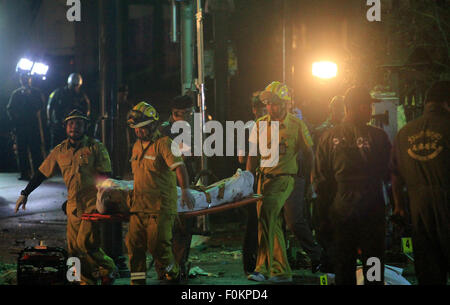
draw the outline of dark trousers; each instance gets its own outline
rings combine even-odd
[[[180,266],[181,277],[187,278],[189,270],[187,268],[186,264],[188,260],[192,238],[192,232],[194,225],[195,218],[191,217],[188,218],[180,217],[175,221],[173,232],[172,247],[175,260]]]
[[[304,199],[305,187],[305,179],[297,177],[296,176],[295,181],[294,189],[283,207],[284,211],[284,218],[289,229],[299,241],[300,245],[307,254],[311,261],[316,262],[320,261],[321,249],[314,239],[308,219],[307,214],[309,212]]]
[[[28,156],[28,150],[30,151],[32,160],[32,166],[35,173],[36,171],[43,161],[42,154],[40,146],[41,144],[40,138],[39,129],[33,128],[16,128],[17,145],[18,155],[18,166],[22,177],[30,176],[31,167]]]
[[[256,264],[258,245],[258,226],[257,209],[256,204],[249,204],[247,207],[247,222],[242,251],[243,253],[243,259],[244,271],[248,274],[252,273],[255,270]]]
[[[412,228],[412,236],[415,270],[419,285],[446,285],[450,271],[450,198],[448,188],[417,186],[413,188],[409,187]]]
[[[337,285],[356,285],[356,260],[358,256],[359,249],[361,253],[360,258],[363,265],[364,285],[384,285],[384,262],[385,240],[385,228],[384,201],[382,195],[381,185],[368,184],[363,188],[359,188],[354,186],[338,186],[338,190],[331,209],[333,222],[335,252],[334,255],[334,266]],[[368,259],[372,257],[377,258],[380,263],[378,272],[380,276],[379,281],[369,281],[366,275],[369,269],[373,265],[367,265]]]

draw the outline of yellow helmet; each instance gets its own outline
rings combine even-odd
[[[260,93],[260,100],[265,104],[269,103],[270,102],[274,102],[278,100],[282,102],[287,102],[291,101],[290,91],[288,87],[284,84],[278,81],[274,81],[268,85],[265,89],[265,90]]]
[[[159,115],[154,107],[144,101],[142,101],[135,106],[129,112],[127,118],[127,124],[132,128],[137,128],[145,126],[151,123],[159,120]]]

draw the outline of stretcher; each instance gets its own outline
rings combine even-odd
[[[264,197],[258,194],[254,194],[252,195],[237,201],[224,204],[200,210],[189,212],[180,212],[177,214],[181,217],[186,217],[186,218],[199,216],[221,212],[240,207],[259,201]],[[92,213],[90,214],[86,213],[82,215],[82,219],[85,220],[95,222],[125,222],[129,220],[129,214],[108,214]]]

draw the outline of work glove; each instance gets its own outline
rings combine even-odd
[[[195,205],[195,201],[194,197],[191,193],[189,188],[185,188],[187,189],[182,189],[181,200],[181,206],[183,207],[187,205],[188,208],[192,210],[193,209]]]
[[[20,195],[16,202],[15,211],[15,213],[17,213],[20,207],[21,205],[23,210],[27,209],[25,208],[27,201],[27,196],[25,195]]]

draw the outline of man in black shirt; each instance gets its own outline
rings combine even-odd
[[[344,100],[346,115],[343,122],[325,132],[320,139],[317,147],[313,178],[313,182],[318,196],[323,196],[330,191],[330,185],[336,184],[336,192],[330,208],[327,221],[333,221],[335,252],[335,264],[336,284],[340,285],[345,284],[356,285],[356,261],[358,250],[360,250],[364,273],[364,284],[384,284],[384,270],[385,206],[382,189],[382,183],[388,179],[388,168],[390,149],[390,144],[387,134],[381,129],[367,125],[371,117],[371,105],[373,101],[366,88],[360,87],[353,87],[348,90]],[[375,278],[369,278],[367,272],[371,266],[371,257],[377,257],[379,270],[375,273]]]

